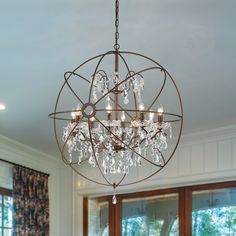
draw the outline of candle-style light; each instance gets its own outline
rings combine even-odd
[[[158,113],[158,122],[161,123],[163,122],[163,117],[164,109],[162,105],[161,104],[157,111]]]
[[[107,102],[106,109],[107,115],[107,119],[110,120],[111,120],[112,112],[112,108],[110,100],[108,101]]]
[[[140,116],[140,120],[143,121],[145,117],[144,118],[144,113],[145,107],[143,103],[142,102],[139,106]]]
[[[153,121],[155,114],[152,109],[149,113],[149,120],[152,121]]]
[[[125,128],[125,122],[126,118],[125,113],[126,112],[122,111],[121,116],[121,127],[124,128]]]

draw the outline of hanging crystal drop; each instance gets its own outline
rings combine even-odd
[[[132,159],[131,157],[128,164],[130,165],[128,166],[133,166],[134,164],[133,160]]]
[[[141,157],[139,156],[138,155],[136,159],[137,165],[137,166],[141,166]]]
[[[114,190],[112,199],[112,203],[115,205],[117,203],[116,192],[116,183],[114,183],[113,186]]]
[[[117,203],[117,199],[115,194],[114,192],[112,199],[112,203],[115,205]]]
[[[104,173],[105,175],[109,172],[108,171],[107,167],[104,167]]]
[[[78,159],[78,160],[77,164],[80,165],[81,163],[81,158],[83,157],[79,156]]]
[[[144,87],[144,80],[141,76],[140,79],[140,89],[142,89],[143,91]]]
[[[172,126],[170,124],[170,140],[172,137]]]
[[[143,156],[146,157],[147,157],[147,147],[144,148],[144,152]]]
[[[161,163],[161,153],[158,153],[160,152],[156,150],[155,152],[154,161],[155,163],[160,165]]]
[[[82,148],[80,151],[79,149],[78,162],[77,164],[80,165],[82,160],[83,154]]]
[[[117,171],[118,175],[119,174],[121,173],[121,169],[120,166],[118,166]]]
[[[123,101],[126,106],[129,102],[128,95],[125,96]]]
[[[69,164],[73,163],[72,162],[72,154],[70,152],[69,157]]]
[[[129,167],[127,166],[125,166],[125,171],[124,169],[125,174],[129,174]]]
[[[96,102],[98,100],[96,92],[96,90],[93,90],[93,101]]]

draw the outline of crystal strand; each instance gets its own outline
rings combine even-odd
[[[158,151],[156,151],[154,155],[153,159],[155,163],[159,164],[160,160],[160,157]]]
[[[127,90],[124,90],[124,96],[123,94],[124,98],[123,103],[126,105],[129,103],[128,94]]]
[[[170,140],[172,137],[172,127],[170,123]]]
[[[78,157],[78,165],[80,165],[82,160],[83,153],[81,149],[80,152],[80,153]]]
[[[96,102],[98,100],[95,88],[93,91],[93,101]]]

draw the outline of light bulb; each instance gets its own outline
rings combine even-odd
[[[0,111],[2,111],[6,109],[6,106],[4,104],[0,104]]]
[[[139,106],[139,110],[142,111],[145,109],[144,104],[142,102]]]
[[[83,115],[82,114],[80,105],[78,104],[76,108],[75,114],[77,118],[78,115],[79,116]]]
[[[157,111],[158,113],[158,114],[162,115],[164,111],[163,105],[160,105],[160,106]]]
[[[122,110],[121,121],[124,122],[126,118],[124,110],[123,112]]]
[[[139,107],[140,113],[140,120],[143,121],[144,121],[144,110],[145,108],[143,103],[140,103]]]
[[[152,120],[153,120],[154,116],[155,115],[153,111],[150,111],[149,115],[149,119]]]
[[[74,111],[72,111],[71,114],[72,119],[74,120],[76,117],[76,112]]]
[[[162,105],[161,104],[157,111],[158,113],[158,122],[162,123],[163,121],[163,117],[164,109]]]
[[[111,113],[112,111],[112,107],[109,101],[108,102],[106,107],[107,113]]]

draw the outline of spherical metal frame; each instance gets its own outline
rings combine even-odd
[[[82,63],[71,72],[66,72],[64,75],[64,82],[57,96],[54,112],[48,115],[54,120],[54,131],[58,148],[59,148],[63,162],[68,165],[80,176],[92,182],[100,185],[116,187],[121,186],[126,186],[139,183],[152,177],[155,175],[166,166],[173,156],[180,141],[183,125],[183,109],[181,97],[175,81],[166,69],[153,59],[138,53],[125,51],[113,50],[115,51],[110,51],[91,58]],[[98,99],[98,101],[93,104],[91,101],[92,91],[95,75],[99,71],[99,67],[104,59],[107,55],[118,55],[119,60],[123,62],[127,71],[129,76],[128,76],[117,85],[122,84],[136,74],[141,74],[147,71],[156,70],[160,70],[164,75],[163,83],[158,94],[148,108],[142,112],[146,113],[150,112],[151,107],[157,102],[165,86],[167,79],[170,79],[177,93],[180,113],[178,114],[163,112],[163,114],[173,117],[173,118],[167,122],[180,122],[179,131],[174,148],[170,155],[165,159],[161,153],[164,165],[159,165],[146,158],[135,151],[121,140],[105,126],[101,122],[96,115],[99,112],[105,112],[105,109],[96,109],[96,105],[108,94],[114,90],[114,87]],[[83,119],[88,122],[90,140],[97,167],[98,167],[100,173],[104,180],[104,182],[89,178],[79,171],[75,166],[77,162],[69,163],[64,152],[67,141],[77,127],[78,123],[74,126],[67,140],[61,145],[61,138],[58,134],[57,120],[62,120],[70,122],[71,118],[65,118],[61,116],[72,112],[74,110],[58,111],[57,109],[62,92],[66,85],[72,93],[82,105],[82,109]],[[141,179],[132,181],[124,184],[122,183],[127,175],[128,174],[123,174],[122,178],[115,182],[110,182],[101,169],[100,165],[96,157],[91,131],[90,120],[92,117],[106,129],[110,132],[110,134],[123,143],[126,147],[132,151],[132,155],[138,155],[144,160],[157,167],[157,170]],[[91,84],[90,88],[88,101],[84,102],[81,99],[70,85],[69,81],[73,74],[75,76]],[[130,55],[142,58],[154,64],[154,66],[135,72],[131,71],[125,59],[125,55]],[[98,62],[95,68],[91,83],[88,79],[77,73],[78,70],[85,65],[98,58]],[[137,107],[136,99],[134,93],[135,109],[125,109],[119,104],[118,109],[114,109],[111,111],[125,111],[130,117],[129,112],[140,112]],[[92,113],[88,114],[84,111],[88,106],[92,107]],[[82,160],[82,162],[87,161],[87,159]]]

